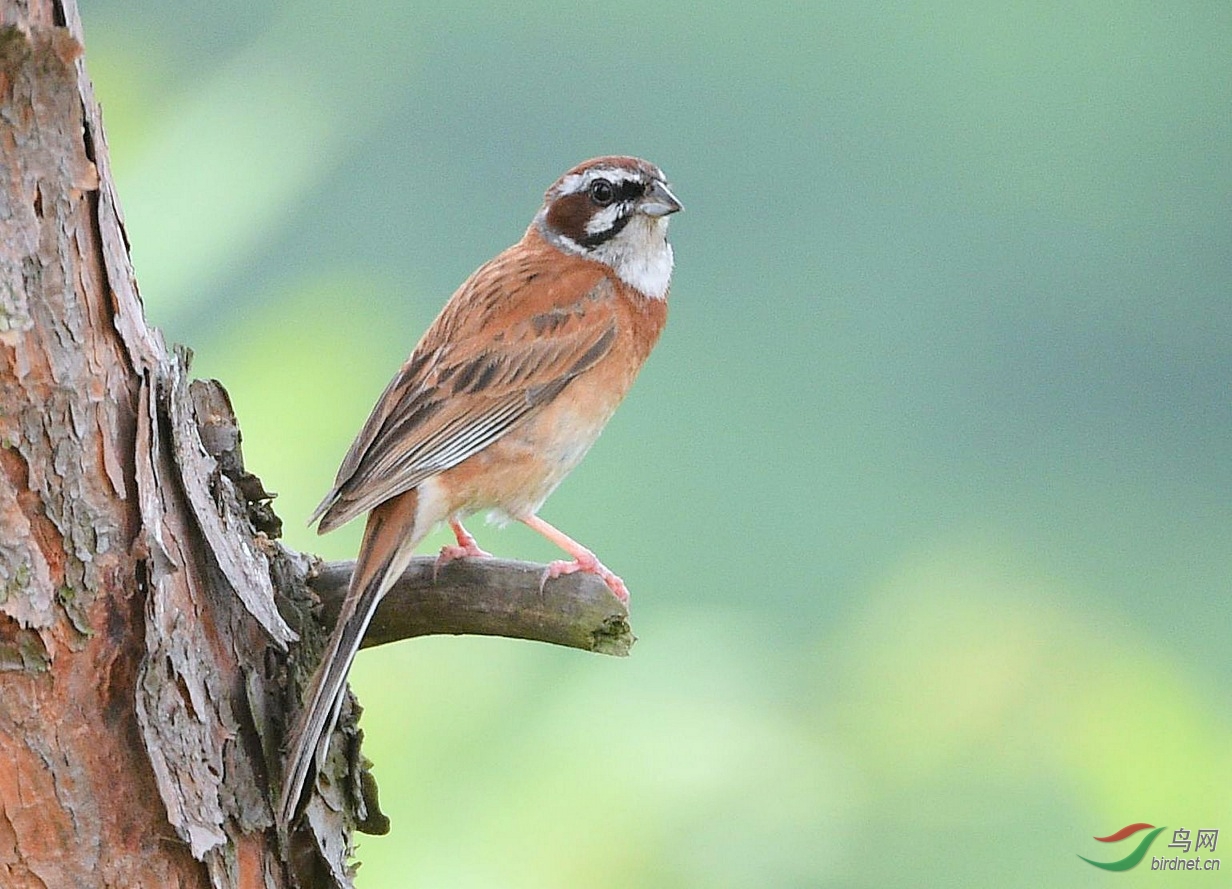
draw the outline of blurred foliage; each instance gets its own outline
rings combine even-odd
[[[337,558],[354,555],[356,526],[319,540],[302,526],[374,399],[447,295],[476,265],[518,237],[556,174],[592,154],[636,152],[665,167],[688,209],[672,225],[678,263],[669,330],[634,392],[588,460],[546,506],[545,516],[595,548],[632,586],[638,647],[623,663],[504,640],[430,639],[364,654],[353,672],[393,834],[362,841],[360,887],[780,887],[1208,885],[1209,875],[1095,871],[1076,855],[1110,861],[1129,850],[1092,841],[1130,822],[1232,831],[1228,638],[1232,621],[1232,77],[1232,5],[1196,2],[617,4],[367,4],[360,15],[321,0],[183,5],[137,0],[84,0],[88,45],[148,314],[233,393],[250,466],[275,491],[291,544]],[[478,527],[482,545],[499,553],[543,560],[555,554],[532,534]]]

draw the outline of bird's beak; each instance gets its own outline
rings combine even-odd
[[[683,206],[663,182],[653,181],[639,202],[636,210],[645,215],[655,218],[663,217],[682,210]]]

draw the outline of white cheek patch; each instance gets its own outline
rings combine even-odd
[[[607,231],[614,227],[618,218],[628,211],[626,204],[612,204],[592,216],[586,225],[585,230],[588,235],[597,235]]]

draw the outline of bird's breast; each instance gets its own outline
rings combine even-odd
[[[566,476],[581,462],[627,393],[654,344],[665,320],[666,307],[657,305],[630,312],[621,322],[619,338],[607,355],[588,370],[572,380],[556,398],[531,415],[491,445],[441,475],[440,480],[450,492],[451,514],[469,513],[494,508],[514,518],[532,516]]]

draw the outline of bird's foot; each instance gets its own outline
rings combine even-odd
[[[491,557],[491,553],[483,550],[477,546],[467,546],[447,545],[442,547],[437,557],[434,567],[434,575],[446,564],[459,559],[471,557]]]
[[[580,572],[595,574],[603,580],[619,601],[627,605],[629,600],[629,592],[623,580],[604,565],[590,551],[582,550],[573,561],[559,560],[549,563],[541,579],[540,588],[542,592],[548,580],[564,575]]]
[[[449,562],[464,558],[490,557],[492,555],[479,547],[474,537],[458,522],[449,522],[457,540],[457,545],[447,545],[442,547],[434,564],[433,577],[435,583],[441,568]]]
[[[540,592],[542,593],[548,580],[567,574],[571,574],[579,571],[595,574],[601,578],[621,603],[627,604],[629,600],[629,592],[622,579],[605,567],[590,550],[537,516],[531,515],[519,520],[574,557],[573,561],[555,561],[549,564],[541,579]]]

